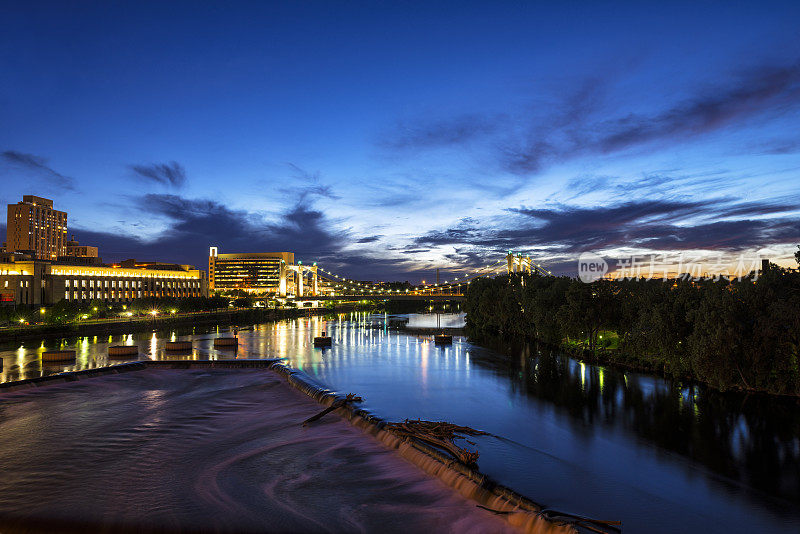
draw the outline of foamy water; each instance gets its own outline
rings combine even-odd
[[[321,410],[319,405],[291,388],[270,370],[145,370],[16,392],[0,393],[0,532],[88,530],[255,532],[509,532],[503,521],[478,508],[333,414],[306,428],[300,422]]]

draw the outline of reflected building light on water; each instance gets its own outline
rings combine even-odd
[[[585,390],[585,365],[583,362],[579,362],[580,368],[581,387],[582,391]]]
[[[423,390],[427,388],[428,368],[428,360],[429,356],[430,344],[428,343],[423,343],[420,349],[421,359],[420,367],[421,373],[421,385]]]
[[[598,367],[598,374],[599,382],[600,392],[602,395],[604,388],[604,370],[602,367]]]

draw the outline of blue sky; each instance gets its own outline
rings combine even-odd
[[[252,2],[6,3],[0,9],[0,193],[8,204],[29,193],[50,197],[69,212],[70,230],[82,243],[99,245],[106,261],[132,257],[205,264],[208,245],[219,245],[221,252],[289,250],[343,274],[364,279],[395,278],[419,281],[437,267],[453,271],[486,263],[509,249],[530,253],[560,272],[570,272],[578,254],[589,249],[611,258],[633,253],[762,254],[787,265],[800,234],[800,3],[691,2],[670,4],[621,2],[418,2]]]

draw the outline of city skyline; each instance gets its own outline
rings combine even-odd
[[[12,74],[0,88],[0,172],[6,204],[32,193],[51,199],[69,215],[69,230],[82,244],[99,246],[104,259],[167,260],[204,267],[210,244],[232,253],[294,251],[299,260],[314,260],[355,278],[420,280],[436,269],[476,268],[509,249],[534,255],[556,273],[574,274],[576,257],[587,250],[614,257],[653,252],[757,253],[789,266],[800,239],[800,138],[795,125],[800,117],[800,44],[795,27],[800,7],[774,1],[770,7],[680,4],[664,7],[611,4],[582,6],[459,4],[419,7],[323,4],[251,5],[236,11],[181,3],[110,6],[104,4],[8,6],[0,38],[2,71]]]

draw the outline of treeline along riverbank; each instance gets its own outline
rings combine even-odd
[[[730,280],[600,280],[587,284],[572,278],[517,274],[475,280],[469,286],[464,307],[468,332],[473,336],[494,335],[526,337],[559,347],[583,358],[651,371],[662,372],[668,376],[696,380],[720,390],[740,390],[800,397],[800,272],[772,265],[755,279]]]

